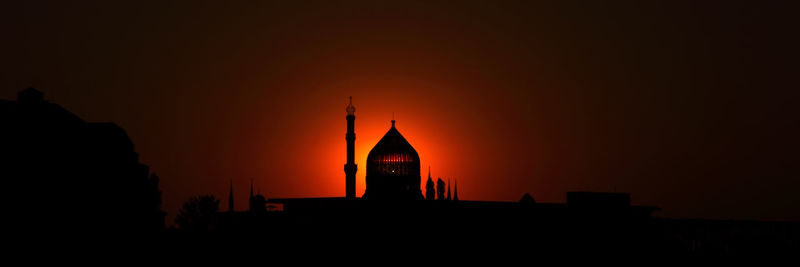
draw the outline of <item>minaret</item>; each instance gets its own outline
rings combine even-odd
[[[229,204],[229,212],[233,212],[234,210],[234,201],[232,179],[230,181]]]
[[[450,192],[451,185],[450,180],[448,177],[448,182],[447,187],[448,185],[447,192],[447,200],[452,200],[451,195],[451,190]]]
[[[454,188],[454,192],[453,199],[454,201],[458,201],[459,199],[458,200],[457,187],[457,178],[455,181]]]
[[[346,176],[346,199],[355,199],[356,197],[355,193],[356,189],[356,178],[357,166],[354,161],[354,140],[355,142],[354,123],[355,117],[354,115],[355,109],[352,103],[352,97],[351,95],[349,104],[346,108],[347,116],[346,114],[347,128],[346,138],[347,146],[346,145],[347,155],[346,164],[344,165],[344,169]]]

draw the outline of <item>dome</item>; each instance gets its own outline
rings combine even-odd
[[[363,198],[376,199],[394,200],[409,199],[422,199],[420,187],[420,160],[416,151],[394,126],[395,121],[392,121],[392,126],[379,142],[375,145],[369,153],[367,159],[367,178],[366,176],[367,187]]]

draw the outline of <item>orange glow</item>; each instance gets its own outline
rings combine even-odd
[[[632,192],[634,204],[663,204],[664,212],[679,217],[783,218],[797,207],[797,127],[796,80],[795,37],[794,8],[782,8],[774,16],[768,11],[781,5],[756,6],[695,4],[640,1],[636,4],[575,4],[570,1],[437,1],[353,1],[350,5],[333,1],[238,1],[229,5],[208,1],[187,4],[144,1],[135,5],[120,5],[115,1],[51,1],[65,4],[40,4],[36,1],[6,1],[3,28],[3,63],[0,99],[15,99],[18,90],[30,86],[43,90],[47,99],[91,122],[115,122],[128,133],[142,162],[159,175],[168,224],[188,197],[214,193],[226,208],[229,180],[233,181],[237,209],[245,210],[251,178],[266,198],[345,196],[346,110],[351,95],[355,109],[356,195],[364,194],[367,153],[388,130],[394,112],[398,129],[419,154],[423,189],[430,165],[433,177],[458,182],[459,199],[517,201],[527,191],[539,202],[562,202],[566,190]]]
[[[503,135],[515,134],[498,132],[489,129],[504,130],[494,125],[501,122],[496,119],[487,119],[482,109],[444,109],[441,104],[451,102],[451,95],[423,96],[439,87],[462,87],[459,82],[442,83],[422,80],[349,81],[341,76],[324,82],[326,90],[317,92],[317,97],[290,104],[292,112],[288,118],[278,120],[269,115],[264,118],[281,122],[281,126],[266,120],[260,123],[272,126],[263,130],[271,132],[273,127],[284,128],[293,134],[279,141],[275,140],[276,145],[264,145],[254,158],[282,168],[262,170],[256,183],[268,188],[268,197],[303,197],[344,196],[345,176],[342,168],[346,160],[346,124],[344,108],[347,104],[347,96],[353,95],[353,104],[357,108],[355,124],[355,154],[358,167],[356,187],[357,196],[363,195],[365,189],[366,159],[370,150],[390,128],[391,114],[395,114],[397,129],[419,153],[421,170],[421,188],[427,179],[427,166],[431,166],[433,180],[438,177],[459,181],[459,198],[470,199],[516,200],[523,192],[506,192],[505,185],[493,182],[492,175],[504,173],[501,162],[508,159],[500,156],[495,152],[498,134]],[[399,157],[383,159],[392,163],[407,160]],[[535,170],[535,160],[526,164]],[[269,114],[269,111],[257,112],[261,114]],[[258,139],[257,135],[249,138]]]

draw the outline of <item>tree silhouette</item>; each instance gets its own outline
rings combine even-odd
[[[0,166],[0,175],[5,183],[4,197],[15,200],[13,205],[5,205],[7,212],[26,220],[7,220],[14,224],[6,229],[27,229],[52,233],[79,233],[83,236],[105,236],[111,233],[137,234],[163,231],[165,214],[161,209],[161,194],[157,175],[151,174],[149,166],[141,162],[133,142],[124,129],[113,123],[99,123],[87,122],[61,106],[46,100],[42,92],[32,88],[19,92],[17,101],[0,100]],[[67,200],[75,205],[88,208],[76,209],[74,205],[54,205],[53,200]]]
[[[221,202],[212,195],[204,195],[206,196],[192,197],[184,204],[176,217],[175,221],[181,230],[192,231],[207,231],[212,230],[218,225],[218,217],[219,203]]]

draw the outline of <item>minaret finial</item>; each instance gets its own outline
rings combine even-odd
[[[352,104],[352,96],[350,96],[349,99],[349,103],[347,107],[346,106],[347,115],[354,115],[355,109],[355,108]]]

